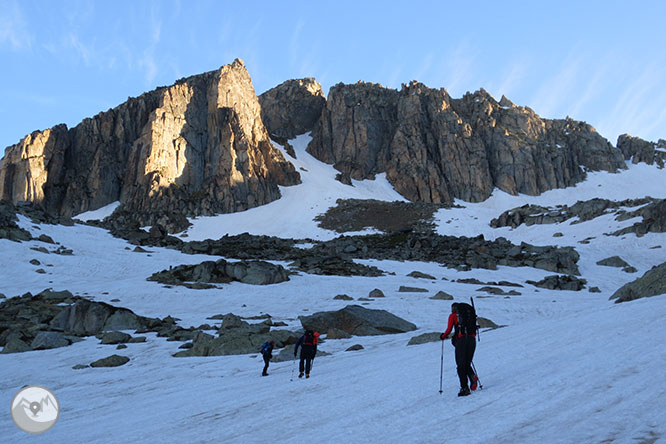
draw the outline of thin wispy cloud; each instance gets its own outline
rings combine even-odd
[[[466,92],[472,89],[476,89],[479,85],[472,86],[470,82],[474,81],[473,70],[475,62],[475,55],[468,43],[463,41],[449,53],[445,55],[441,67],[443,83],[441,86],[444,87],[451,96],[456,97],[462,96]],[[432,85],[439,87],[438,82],[436,82]]]
[[[413,74],[413,78],[409,80],[414,80],[419,81],[423,83],[427,75],[430,71],[433,64],[434,54],[431,52],[424,57],[417,71]]]
[[[628,133],[632,135],[645,138],[647,134],[653,134],[661,128],[663,133],[663,138],[666,138],[666,92],[663,87],[663,82],[666,77],[666,71],[663,67],[664,60],[645,66],[640,72],[627,74],[630,79],[618,90],[619,94],[611,111],[604,115],[599,126],[600,130],[616,136],[622,133]]]
[[[519,91],[525,79],[526,75],[529,70],[529,63],[525,61],[516,61],[511,64],[507,72],[498,80],[498,85],[490,84],[487,87],[489,93],[498,100],[504,95],[511,100],[515,92]]]
[[[23,13],[19,5],[16,1],[7,1],[0,10],[0,48],[6,47],[16,52],[30,49],[34,38],[29,31],[28,26]]]
[[[569,109],[568,103],[575,97],[575,92],[578,88],[581,78],[581,59],[577,56],[571,55],[564,60],[559,69],[545,79],[537,90],[530,102],[533,109],[542,116],[552,118],[561,116],[562,109]]]
[[[161,16],[154,6],[151,11],[151,19],[150,26],[148,30],[147,40],[147,44],[142,53],[142,55],[137,64],[139,68],[143,71],[144,79],[146,84],[152,86],[159,72],[159,68],[156,54],[157,48],[161,40],[161,33],[162,25],[161,20],[157,17]]]
[[[95,53],[95,50],[83,43],[80,39],[76,33],[70,32],[67,37],[67,42],[69,47],[71,47],[83,62],[84,64],[89,66],[91,64],[91,60]]]

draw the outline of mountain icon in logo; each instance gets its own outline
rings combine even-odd
[[[35,434],[42,433],[50,429],[56,422],[59,416],[59,404],[54,394],[46,388],[39,386],[26,386],[19,391],[15,396],[12,402],[11,412],[12,418],[17,426],[22,430],[26,432]]]

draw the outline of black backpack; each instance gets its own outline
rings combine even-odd
[[[315,345],[314,342],[314,332],[309,330],[305,332],[303,345],[311,346]]]
[[[457,303],[457,316],[458,322],[456,326],[457,334],[468,335],[475,335],[477,330],[477,318],[474,307],[472,305],[465,303]]]

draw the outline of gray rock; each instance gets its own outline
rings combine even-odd
[[[629,301],[647,297],[651,297],[666,294],[666,263],[654,267],[648,271],[641,277],[620,287],[610,298],[610,300],[615,300],[616,303]]]
[[[369,294],[368,297],[371,298],[381,298],[385,297],[384,293],[379,289],[374,288]]]
[[[631,266],[627,266],[622,269],[623,272],[630,273],[636,273],[638,271],[635,267]]]
[[[223,316],[222,319],[221,331],[228,330],[228,329],[246,327],[251,325],[245,321],[243,321],[241,317],[233,314],[234,313],[228,313]]]
[[[538,282],[528,280],[527,283],[537,287],[555,290],[568,290],[579,291],[583,289],[587,282],[585,279],[580,279],[574,276],[568,275],[563,276],[557,275],[551,275]]]
[[[89,365],[85,364],[77,364],[72,367],[72,369],[77,370],[88,368],[90,367]]]
[[[502,289],[495,287],[485,286],[480,288],[479,288],[475,291],[483,292],[495,295],[505,295],[509,294]],[[511,294],[515,294],[520,295],[520,293],[514,291],[513,290]]]
[[[34,350],[40,350],[57,348],[67,346],[72,343],[62,334],[57,332],[40,331],[33,340],[30,346]]]
[[[438,291],[434,296],[430,297],[430,299],[437,300],[453,300],[454,298],[453,296],[443,291]]]
[[[111,332],[103,333],[101,337],[101,344],[107,344],[112,345],[125,343],[129,342],[132,338],[129,334],[118,331],[113,331]]]
[[[297,356],[294,356],[294,347],[286,347],[276,354],[275,351],[270,362],[283,362],[290,361],[298,359]]]
[[[400,286],[398,291],[401,292],[412,292],[427,293],[429,290],[423,288],[404,286]]]
[[[220,329],[219,334],[217,338],[202,332],[198,332],[193,339],[191,348],[175,353],[174,357],[200,356],[215,356],[256,353],[264,342],[268,340],[274,340],[276,344],[276,348],[281,348],[288,344],[294,344],[299,338],[293,333],[286,330],[277,330],[269,331],[270,327],[263,324],[253,324],[227,329]]]
[[[95,368],[100,367],[116,367],[121,366],[125,364],[130,361],[129,357],[117,355],[114,354],[108,357],[100,359],[91,363],[90,366]]]
[[[337,295],[332,299],[336,300],[340,300],[349,301],[354,300],[353,298],[345,294],[339,294],[341,295]]]
[[[346,332],[342,330],[335,328],[330,328],[326,333],[326,339],[344,339],[351,338],[352,336]]]
[[[441,332],[431,332],[429,333],[424,333],[420,335],[412,337],[409,341],[407,345],[417,345],[432,342],[436,342],[441,340]]]
[[[36,239],[42,242],[51,244],[55,244],[54,240],[49,236],[44,234],[42,234]]]
[[[358,305],[349,305],[341,310],[330,312],[319,312],[307,317],[301,316],[299,318],[304,329],[318,331],[328,331],[329,329],[336,328],[344,331],[351,335],[356,335],[360,336],[399,333],[415,330],[415,325],[388,312],[383,310],[378,310],[368,309]]]
[[[479,328],[486,328],[493,329],[501,327],[492,321],[486,318],[480,317],[481,316],[477,317],[477,323],[479,326]]]
[[[138,316],[129,310],[120,308],[115,311],[106,321],[104,325],[104,330],[137,330],[142,324]]]
[[[365,348],[360,344],[355,344],[346,349],[345,351],[355,351],[362,350]]]
[[[85,300],[79,300],[72,305],[64,308],[50,323],[50,326],[53,330],[62,331],[68,334],[79,336],[87,336],[96,334],[103,331],[106,321],[111,315],[113,311],[111,306],[101,303],[97,303]]]
[[[420,278],[425,279],[436,280],[436,278],[434,276],[416,271],[414,271],[408,274],[409,277]]]
[[[147,341],[147,337],[143,336],[139,336],[135,337],[131,337],[128,342],[131,343],[143,343]]]
[[[198,283],[199,288],[213,288],[209,285],[201,285],[208,283],[228,283],[234,281],[239,281],[247,284],[260,285],[265,285],[283,282],[289,280],[289,273],[282,266],[263,261],[250,261],[228,262],[223,259],[216,261],[206,261],[197,265],[181,265],[151,275],[147,280],[172,285],[186,285],[192,281],[196,284],[189,284],[190,288]]]
[[[594,286],[595,287],[590,287],[588,291],[591,293],[601,293],[601,291],[598,287]]]
[[[613,256],[596,262],[597,265],[622,268],[630,266],[629,265],[629,264],[618,256]]]
[[[16,334],[10,334],[6,340],[6,342],[0,354],[20,353],[32,350],[30,346],[25,342],[21,339],[20,335]]]
[[[115,348],[119,350],[128,348],[126,344],[120,344],[119,345]]]

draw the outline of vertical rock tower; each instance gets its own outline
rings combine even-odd
[[[122,209],[143,225],[150,225],[173,213],[193,216],[240,211],[270,202],[280,197],[278,185],[293,185],[300,182],[300,176],[273,146],[262,122],[259,103],[248,72],[241,60],[214,71],[179,80],[172,86],[159,88],[91,118],[70,129],[63,125],[31,133],[17,144],[7,148],[0,167],[0,198],[14,202],[31,201],[54,213],[70,216],[120,200]]]

